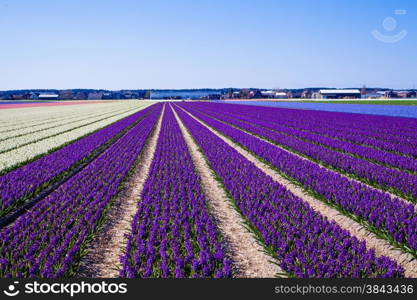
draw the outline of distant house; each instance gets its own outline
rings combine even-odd
[[[105,100],[115,99],[113,96],[113,94],[109,92],[104,92],[106,93],[103,93],[102,99]]]
[[[287,92],[272,90],[268,90],[266,91],[261,91],[261,94],[263,98],[270,98],[281,99],[285,99],[289,98],[289,94]]]
[[[274,98],[275,96],[275,91],[269,90],[265,91],[261,91],[261,94],[263,98]]]
[[[381,91],[377,92],[380,93],[384,95],[384,98],[388,99],[395,98],[402,98],[408,95],[404,92],[406,91],[400,91],[388,90],[386,91]]]
[[[396,93],[398,98],[411,98],[416,94],[412,91],[397,91]]]
[[[243,89],[239,91],[241,92],[240,93],[239,98],[244,99],[250,99],[251,97],[251,91],[248,89]]]
[[[220,94],[208,94],[210,95],[202,96],[201,99],[204,100],[220,100],[221,96]]]
[[[232,97],[233,99],[237,99],[241,98],[241,93],[238,91],[236,91],[232,93]]]
[[[38,99],[41,100],[58,100],[59,96],[58,94],[39,94]]]
[[[381,99],[386,98],[385,93],[386,92],[381,91],[377,91],[375,92],[367,92],[361,95],[362,99]]]
[[[357,99],[361,98],[361,93],[359,89],[329,89],[327,90],[320,90],[318,94],[318,98],[323,99]]]
[[[281,99],[285,99],[289,98],[289,95],[285,92],[275,92],[275,94],[274,98]]]
[[[289,91],[287,94],[288,98],[292,98],[297,99],[302,98],[302,96],[304,92],[300,91]]]
[[[313,94],[311,90],[304,90],[301,95],[301,98],[306,99],[310,99],[312,98]]]
[[[262,98],[262,93],[258,90],[252,90],[251,92],[250,90],[249,96],[250,94],[250,98],[254,99],[258,98]]]
[[[27,100],[31,99],[31,94],[29,93],[24,93],[20,94],[15,94],[11,95],[11,100]]]
[[[322,96],[319,91],[317,92],[312,92],[311,97],[313,99],[321,99],[322,97]]]
[[[389,98],[393,96],[392,91],[378,91],[375,93],[381,97],[379,98],[385,98],[385,99]]]

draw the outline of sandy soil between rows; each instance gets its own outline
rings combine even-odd
[[[232,259],[237,270],[236,277],[251,278],[270,278],[275,277],[277,273],[284,273],[277,264],[276,260],[265,253],[263,247],[259,245],[250,232],[244,227],[242,218],[236,210],[232,206],[228,197],[223,189],[215,179],[210,168],[195,142],[174,110],[174,114],[181,129],[197,172],[201,178],[204,193],[208,200],[211,211],[215,218],[219,228],[228,245],[228,256]]]
[[[154,155],[161,127],[162,119],[165,109],[165,105],[155,127],[150,136],[137,165],[125,185],[108,214],[102,229],[97,235],[89,247],[87,256],[82,260],[77,277],[110,278],[114,278],[119,276],[120,257],[123,253],[124,246],[126,245],[127,240],[125,235],[130,231],[131,222],[136,211],[138,202],[145,182],[147,178],[152,160]]]
[[[304,190],[283,177],[277,172],[272,169],[249,152],[238,145],[231,140],[222,135],[188,112],[189,111],[185,111],[191,116],[219,137],[223,139],[226,143],[235,149],[265,173],[273,178],[273,180],[283,185],[295,195],[307,202],[313,209],[326,217],[330,220],[334,220],[342,228],[350,232],[350,234],[357,237],[358,239],[366,241],[367,247],[374,249],[376,254],[379,256],[383,255],[388,257],[400,264],[405,270],[405,276],[410,277],[417,278],[417,261],[413,256],[398,249],[394,249],[388,242],[379,238],[358,223],[340,213],[336,210],[328,206],[321,201],[307,194]]]

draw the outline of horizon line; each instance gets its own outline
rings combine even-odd
[[[283,88],[275,88],[253,87],[232,87],[212,88],[208,87],[198,88],[127,88],[117,89],[95,88],[26,88],[14,89],[0,90],[0,92],[25,91],[60,90],[58,91],[73,90],[94,90],[101,91],[99,90],[108,91],[122,91],[137,90],[150,91],[154,90],[161,91],[169,91],[192,90],[217,90],[238,89],[242,90],[243,89],[271,90],[296,90],[319,89],[364,89],[362,88],[371,89],[396,90],[416,90],[416,87],[408,88],[401,88],[379,87],[375,86],[349,87],[340,87],[318,86],[311,87]]]

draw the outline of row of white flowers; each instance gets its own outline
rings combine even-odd
[[[35,126],[43,123],[47,120],[53,121],[54,120],[58,120],[64,117],[74,116],[85,113],[89,113],[97,111],[97,104],[83,104],[81,105],[57,106],[8,109],[0,110],[0,132],[3,132],[14,129],[25,128],[29,126]],[[138,104],[132,101],[122,101],[120,102],[114,102],[104,103],[99,106],[101,111],[107,111],[117,109],[117,107],[124,107],[128,108],[137,106]]]
[[[0,171],[4,170],[31,159],[39,155],[44,154],[53,149],[94,131],[98,129],[102,128],[135,112],[145,108],[151,104],[150,102],[143,104],[136,104],[137,109],[102,120],[89,125],[78,128],[37,142],[32,143],[4,153],[0,154]],[[97,109],[96,105],[95,109]]]
[[[53,113],[40,116],[39,115],[35,116],[29,116],[25,118],[19,115],[13,118],[12,120],[2,121],[0,132],[6,132],[34,126],[37,126],[46,122],[52,122],[67,117],[73,117],[80,114],[85,112],[83,111],[79,112],[75,111],[77,112],[72,112],[56,114]],[[2,110],[0,113],[4,113],[8,111]],[[16,114],[15,112],[10,115],[14,116]]]
[[[2,132],[0,136],[0,153],[1,151],[1,145],[5,139],[11,139],[15,137],[28,138],[29,140],[37,134],[40,138],[44,135],[47,136],[51,135],[50,132],[53,133],[60,130],[61,127],[70,126],[74,124],[73,126],[78,126],[77,123],[85,120],[89,120],[93,121],[101,116],[102,118],[120,113],[128,110],[125,108],[115,110],[108,108],[102,112],[102,110],[91,112],[86,113],[86,112],[68,117],[63,116],[62,118],[53,120],[49,119],[36,125],[28,126],[18,129],[11,130],[6,132]]]
[[[27,135],[20,136],[2,141],[0,143],[0,152],[9,151],[16,148],[23,146],[29,143],[35,143],[36,141],[69,131],[79,127],[85,126],[91,123],[98,122],[103,119],[107,119],[112,117],[116,117],[119,115],[124,115],[129,114],[132,110],[127,111],[125,110],[122,112],[117,112],[107,113],[103,115],[97,113],[97,115],[93,117],[93,116],[76,121],[74,121],[69,124],[64,125],[55,127],[37,132]]]
[[[52,111],[46,114],[32,116],[32,118],[28,117],[24,117],[24,120],[22,120],[22,115],[17,117],[5,124],[0,125],[0,133],[7,133],[22,130],[26,128],[30,128],[34,127],[43,126],[57,122],[61,122],[62,120],[76,118],[80,116],[87,115],[96,114],[97,110],[88,109],[84,108],[82,109],[78,108],[77,110],[73,110],[69,111],[65,110],[62,112],[57,113]],[[103,113],[105,112],[109,112],[117,108],[113,106],[107,106],[100,109]],[[131,106],[120,106],[122,108]]]

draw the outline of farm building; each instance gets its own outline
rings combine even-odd
[[[270,90],[266,91],[261,91],[261,95],[265,98],[275,98],[284,99],[288,98],[288,94],[286,92],[282,92]]]
[[[386,92],[382,92],[378,91],[379,92],[368,92],[364,94],[361,95],[362,99],[384,99],[386,98],[385,93]]]
[[[313,94],[314,93],[310,90],[304,90],[301,95],[301,98],[307,99],[312,98]]]
[[[412,98],[416,97],[416,92],[412,91],[397,91],[396,94],[397,97],[400,98]]]
[[[287,93],[285,92],[276,92],[275,94],[275,98],[282,99],[287,99],[288,97]]]
[[[267,90],[269,91],[261,91],[261,95],[265,98],[274,98],[275,96],[275,92],[271,90]]]
[[[41,100],[58,100],[59,95],[57,94],[39,94],[38,99]]]
[[[351,98],[357,99],[361,98],[361,93],[359,89],[331,89],[327,90],[320,90],[318,94],[317,95],[318,98],[325,99],[353,99]]]
[[[202,99],[203,97],[207,97],[211,95],[210,97],[216,97],[213,95],[219,95],[218,97],[222,96],[221,95],[221,91],[217,90],[151,90],[150,93],[150,99],[154,100],[165,99]],[[231,95],[228,97],[232,97],[235,95],[233,92],[233,96]]]

